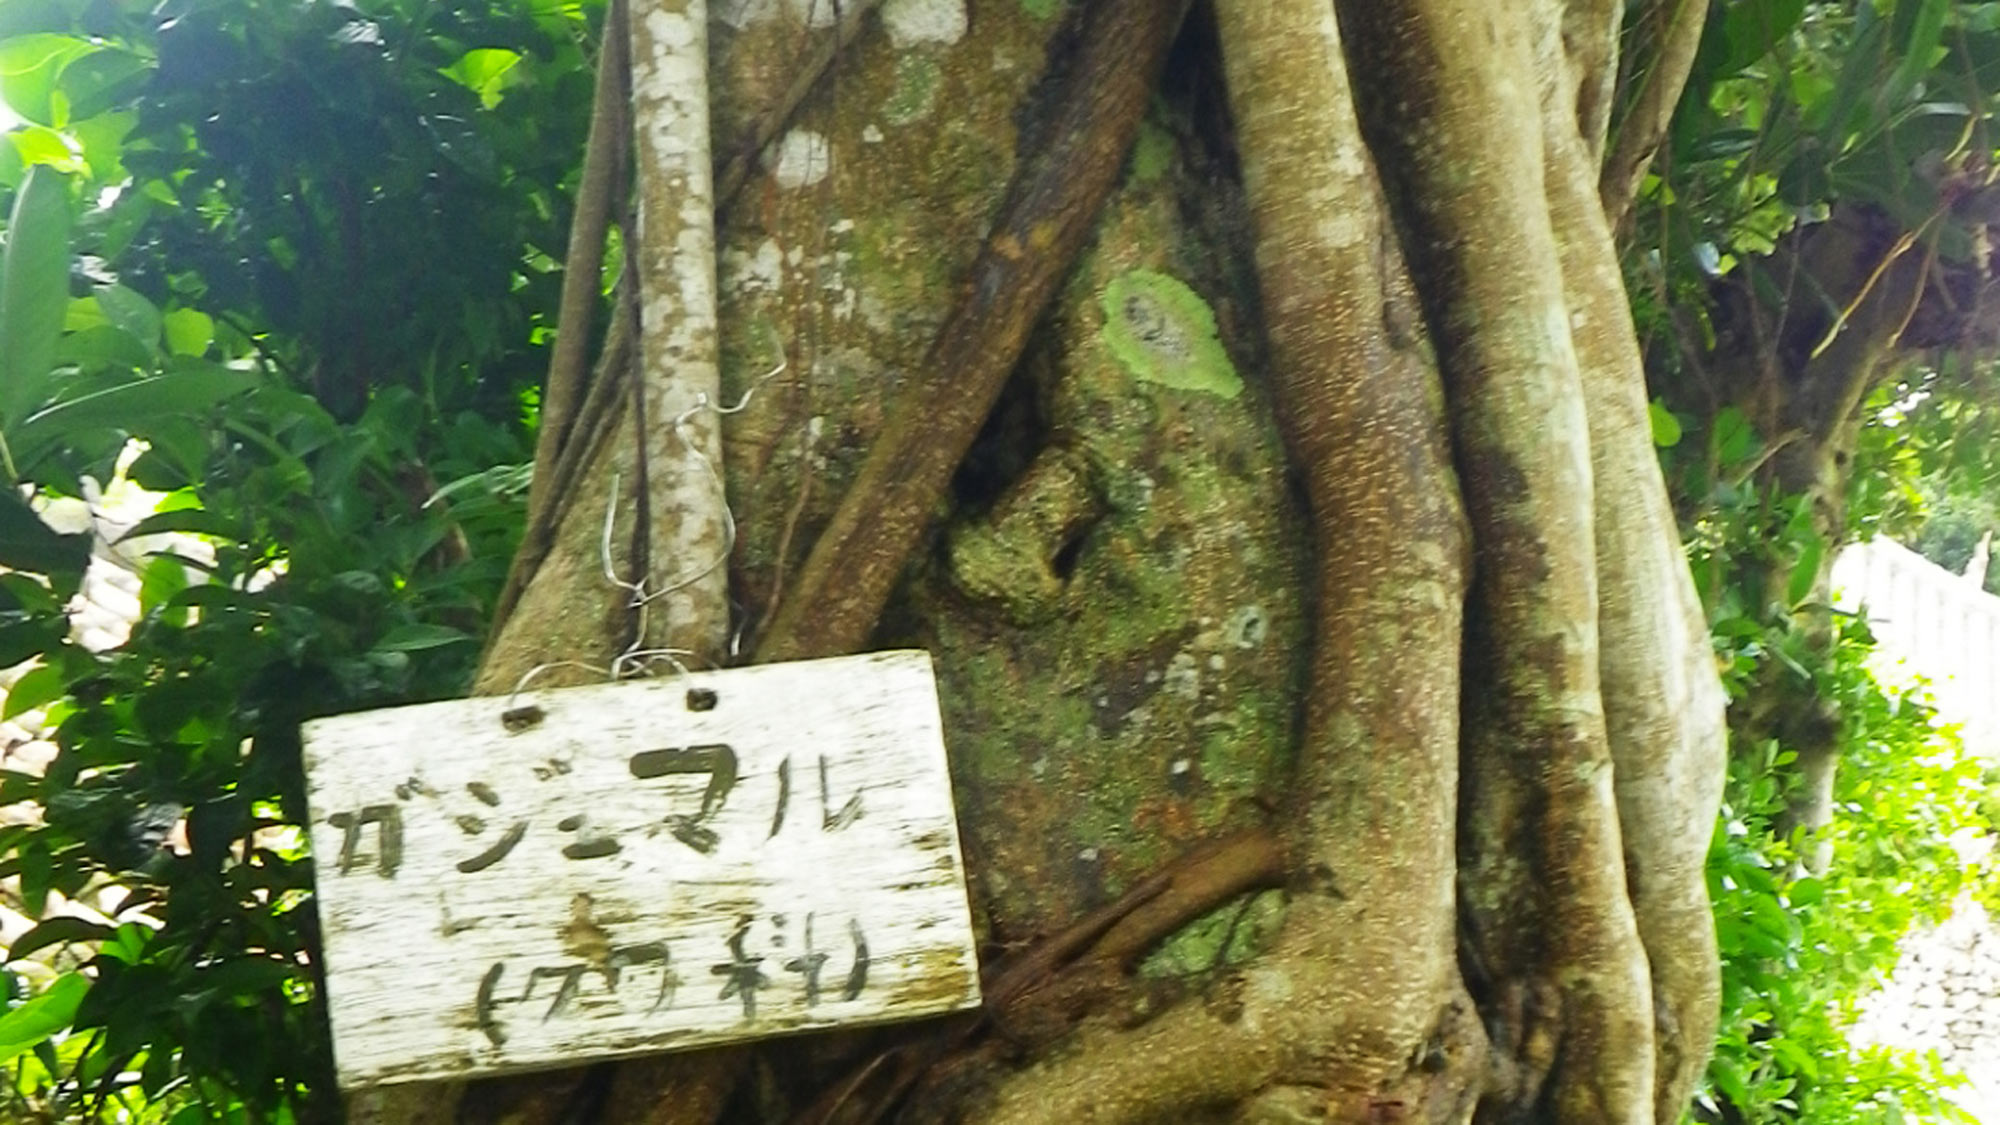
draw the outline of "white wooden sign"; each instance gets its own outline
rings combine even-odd
[[[519,1070],[827,1027],[904,1019],[977,1005],[978,975],[931,663],[925,652],[893,652],[490,698],[460,700],[322,719],[305,725],[305,753],[331,1016],[340,1081],[350,1086]]]

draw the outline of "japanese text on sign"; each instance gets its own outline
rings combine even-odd
[[[696,692],[681,678],[536,693],[519,708],[480,698],[320,720],[306,727],[306,753],[336,1055],[344,1085],[495,1072],[947,1011],[977,1003],[976,969],[929,658],[924,653],[889,653],[703,674]]]

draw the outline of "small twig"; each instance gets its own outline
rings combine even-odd
[[[1728,478],[1728,483],[1732,486],[1740,486],[1752,479],[1763,466],[1784,449],[1807,436],[1804,430],[1795,428],[1787,431],[1770,440],[1757,455]]]
[[[1141,881],[1119,898],[1084,915],[1064,929],[1000,965],[982,989],[988,1009],[1000,1009],[1090,951],[1111,930],[1130,915],[1166,893],[1173,885],[1174,875],[1171,870],[1161,870]]]
[[[1128,968],[1161,941],[1192,920],[1248,890],[1278,885],[1285,871],[1286,852],[1278,837],[1266,828],[1256,828],[1219,840],[1186,854],[1164,873],[1169,881],[1166,888],[1123,914],[1091,948],[1088,959]]]
[[[1939,239],[1934,236],[1926,241],[1926,252],[1924,260],[1913,285],[1911,295],[1902,315],[1889,339],[1891,346],[1899,342],[1918,310],[1933,272],[1937,265],[1939,253]],[[1940,290],[1946,292],[1948,301],[1948,289]]]

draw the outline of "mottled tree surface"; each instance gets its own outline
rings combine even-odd
[[[720,427],[736,534],[727,577],[735,658],[775,659],[916,644],[934,653],[988,984],[985,1016],[677,1057],[475,1089],[460,1114],[508,1121],[1447,1121],[1674,1122],[1705,1062],[1716,1019],[1716,955],[1701,867],[1722,778],[1722,698],[1651,444],[1640,364],[1612,236],[1673,104],[1700,20],[1675,17],[1620,65],[1619,5],[1591,0],[1338,2],[1128,0],[887,0],[872,12],[737,0],[707,13],[718,197],[717,315],[723,397],[756,396]],[[620,596],[596,576],[609,477],[637,480],[624,433],[672,426],[620,406],[575,440],[602,450],[575,486],[488,667],[489,690],[543,661],[615,654],[636,634]],[[778,130],[762,129],[810,59],[831,54],[833,66]],[[680,573],[654,540],[620,537],[624,572]]]

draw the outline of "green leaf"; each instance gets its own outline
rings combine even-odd
[[[257,384],[256,374],[201,361],[184,361],[177,369],[162,375],[129,382],[58,403],[30,416],[19,427],[14,450],[22,465],[65,440],[96,430],[112,428],[143,437],[149,422],[164,416],[202,411]]]
[[[1881,94],[1883,105],[1895,105],[1931,70],[1946,17],[1951,7],[1951,0],[1900,0],[1896,12],[1898,27],[1909,18],[1908,35],[1898,67]],[[1906,17],[1905,12],[1914,7],[1913,18]]]
[[[115,927],[72,916],[59,916],[35,925],[12,943],[8,950],[7,957],[9,961],[17,961],[37,951],[56,944],[82,941],[99,942],[114,936]]]
[[[225,514],[200,508],[182,507],[156,513],[144,518],[120,538],[120,542],[142,536],[175,532],[206,535],[234,541],[240,537],[241,529],[238,522]]]
[[[0,612],[0,667],[8,667],[45,653],[60,643],[67,627],[63,618],[52,616],[30,616],[18,611]]]
[[[102,44],[97,49],[72,59],[61,71],[56,83],[57,90],[67,98],[73,121],[77,124],[104,114],[115,104],[141,86],[154,68],[139,54]]]
[[[81,573],[90,558],[91,538],[88,534],[62,534],[49,527],[33,510],[19,491],[11,487],[0,487],[0,566],[46,576]]]
[[[103,321],[100,313],[96,325],[68,331],[58,342],[55,355],[56,366],[73,365],[83,371],[100,372],[107,370],[141,370],[151,367],[154,354],[127,332]],[[87,302],[93,310],[97,308],[95,300]],[[72,320],[79,319],[73,311]]]
[[[1657,447],[1665,448],[1674,446],[1679,442],[1683,431],[1680,421],[1660,400],[1656,399],[1649,403],[1649,416],[1652,439]]]
[[[497,104],[512,72],[523,59],[517,51],[500,48],[478,48],[469,51],[450,67],[440,69],[441,73],[478,94],[484,107],[490,110]]]
[[[57,98],[57,80],[64,68],[74,60],[97,49],[87,40],[49,32],[0,38],[0,98],[21,117],[43,125],[59,127],[66,125],[66,113],[57,113],[58,103],[67,104],[68,98]]]
[[[199,356],[205,353],[213,341],[215,328],[213,319],[205,313],[192,308],[179,308],[165,314],[163,324],[168,350],[176,355]]]
[[[1787,890],[1787,896],[1792,905],[1797,906],[1811,905],[1823,901],[1825,894],[1825,883],[1819,879],[1805,876],[1793,882]]]
[[[1741,1071],[1733,1061],[1724,1057],[1716,1057],[1711,1062],[1709,1069],[1710,1080],[1720,1094],[1730,1102],[1739,1106],[1750,1106],[1747,1084]]]
[[[0,432],[47,397],[54,349],[68,304],[69,224],[68,188],[62,175],[45,166],[30,168],[14,201],[4,254],[0,259]]]
[[[443,626],[420,624],[408,624],[391,629],[373,648],[378,651],[406,652],[423,650],[472,639],[469,635],[459,630]]]
[[[1881,63],[1886,52],[1888,28],[1885,23],[1875,20],[1860,28],[1843,64],[1831,98],[1824,124],[1823,147],[1834,152],[1844,151],[1848,136],[1855,126],[1852,118],[1864,95],[1879,87]]]
[[[1802,19],[1806,6],[1805,0],[1741,0],[1728,6],[1723,22],[1729,50],[1722,74],[1733,74],[1758,61],[1789,35]]]
[[[57,979],[46,992],[27,1001],[0,1017],[0,1063],[8,1062],[70,1026],[78,1006],[90,988],[90,980],[80,972],[71,972]]]
[[[5,692],[4,705],[0,705],[0,721],[7,720],[63,696],[68,685],[62,668],[54,664],[42,664],[26,672]]]
[[[142,570],[140,600],[142,612],[162,611],[164,617],[172,624],[185,625],[187,618],[186,612],[166,605],[173,597],[189,586],[188,569],[175,555],[164,554],[151,557]]]
[[[1727,406],[1717,414],[1711,429],[1711,453],[1718,465],[1725,469],[1733,469],[1746,461],[1758,451],[1760,443],[1756,433],[1743,412],[1735,406]]]
[[[126,286],[115,283],[98,287],[96,295],[100,307],[111,323],[122,329],[146,346],[149,351],[157,351],[162,333],[163,319],[157,307],[147,298]]]
[[[60,172],[71,173],[83,171],[84,165],[63,134],[45,126],[27,125],[14,130],[8,138],[25,165],[46,165]]]
[[[1806,601],[1813,591],[1825,550],[1825,542],[1815,535],[1805,541],[1788,579],[1787,594],[1789,606],[1797,606]]]

